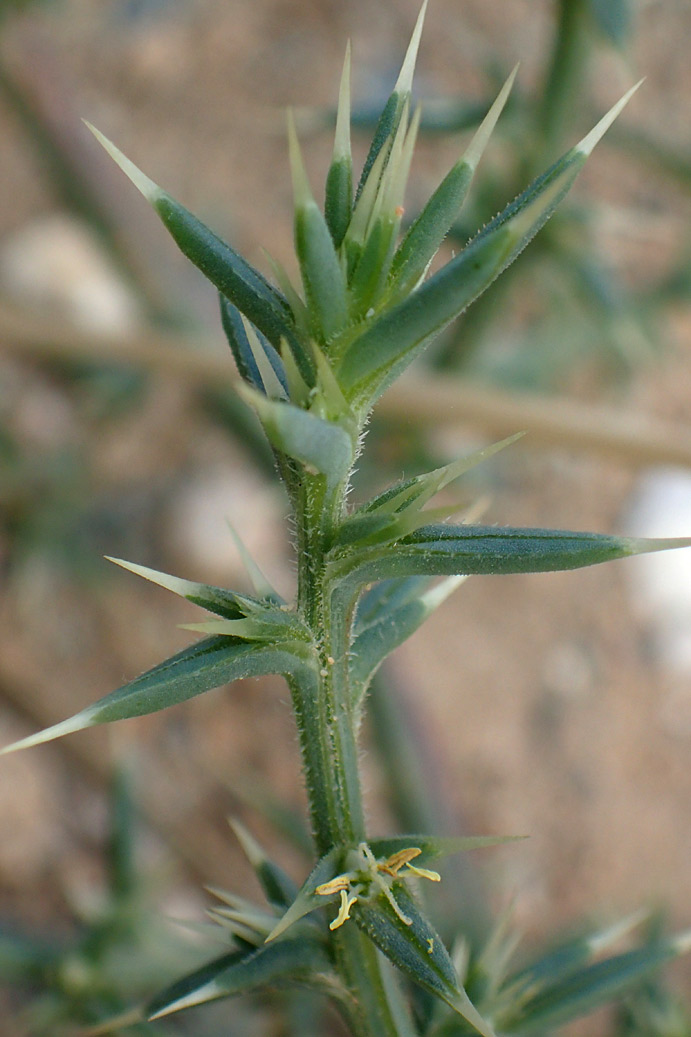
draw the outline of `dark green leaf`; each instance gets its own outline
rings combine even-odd
[[[197,1005],[267,987],[289,984],[318,985],[319,977],[330,974],[331,967],[323,949],[318,943],[303,938],[286,939],[267,944],[257,949],[232,952],[221,957],[176,982],[151,1001],[146,1008],[148,1018],[152,1020]]]
[[[304,666],[306,644],[291,643],[267,645],[226,636],[216,636],[201,640],[86,708],[67,720],[5,748],[2,753],[42,743],[72,732],[101,724],[148,714],[182,702],[209,690],[238,679],[274,673],[285,674],[295,672]]]
[[[549,984],[530,999],[526,1001],[515,1015],[502,1021],[503,1027],[516,1036],[544,1032],[545,1028],[562,1025],[618,998],[633,985],[648,976],[662,965],[672,960],[689,949],[685,944],[681,949],[674,939],[653,944],[606,959],[569,975],[560,982]]]
[[[395,965],[421,986],[447,1003],[485,1037],[494,1037],[493,1030],[477,1011],[460,985],[452,962],[441,938],[421,913],[403,882],[394,882],[391,892],[400,910],[409,919],[409,925],[398,915],[387,898],[382,893],[375,901],[358,900],[352,907],[352,918],[388,958]]]
[[[422,527],[398,541],[394,553],[377,547],[366,550],[334,552],[333,575],[348,575],[359,584],[385,579],[416,575],[469,574],[493,575],[568,570],[642,553],[691,546],[691,539],[647,540],[595,533],[508,527],[439,525]]]

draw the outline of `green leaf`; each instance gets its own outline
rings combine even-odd
[[[409,921],[409,925],[399,916],[388,899],[382,894],[373,901],[359,900],[352,906],[352,918],[388,958],[395,965],[421,986],[443,1000],[485,1037],[495,1037],[493,1030],[477,1011],[459,982],[452,962],[441,938],[421,913],[403,882],[393,882],[391,893],[401,911]]]
[[[610,111],[584,139],[567,153],[482,230],[463,251],[409,296],[373,320],[364,332],[345,345],[338,373],[344,393],[351,398],[357,396],[371,404],[383,390],[440,331],[463,312],[520,253],[544,224],[571,187],[590,152],[633,93],[635,86]]]
[[[275,940],[285,932],[288,928],[313,911],[339,899],[339,893],[324,895],[315,893],[318,887],[331,880],[340,872],[346,851],[343,847],[335,847],[322,857],[303,884],[296,898],[271,932],[267,937],[267,942]]]
[[[263,275],[184,207],[139,170],[115,145],[87,122],[88,127],[101,144],[154,208],[182,252],[204,275],[225,296],[260,330],[275,347],[279,349],[282,338],[288,342],[303,375],[311,384],[312,376],[311,360],[295,335],[293,318],[287,300]]]
[[[212,689],[239,679],[275,673],[281,674],[294,673],[306,665],[306,645],[289,642],[268,645],[240,640],[225,635],[202,639],[66,720],[4,748],[0,754],[40,744],[73,732],[101,724],[149,714],[179,703]]]
[[[286,397],[288,393],[288,385],[282,360],[278,353],[270,343],[256,332],[239,311],[225,296],[220,294],[221,322],[240,374],[253,387],[271,397]]]
[[[381,153],[385,153],[398,127],[405,103],[410,97],[415,66],[428,0],[424,0],[396,83],[378,121],[364,165],[355,198],[359,198],[368,180],[374,165]]]
[[[467,194],[478,164],[510,93],[518,67],[516,65],[474,136],[467,150],[446,176],[409,228],[394,257],[390,276],[392,291],[402,295],[413,289],[424,273],[441,244],[456,220]]]
[[[184,1009],[270,986],[293,984],[320,986],[319,979],[332,974],[330,963],[322,947],[315,941],[306,940],[303,935],[300,939],[286,939],[249,951],[235,951],[221,957],[174,983],[151,1001],[146,1007],[147,1017],[151,1021]],[[333,983],[335,989],[337,982],[334,976]]]
[[[306,298],[311,318],[313,332],[322,343],[327,342],[342,329],[346,322],[348,314],[344,274],[329,227],[310,190],[292,116],[289,114],[288,133],[295,204],[294,231],[296,253],[299,261]]]
[[[203,608],[228,620],[241,619],[249,615],[265,614],[267,610],[267,603],[229,590],[176,577],[135,563],[107,556],[107,560],[168,590]]]
[[[330,167],[327,176],[325,194],[325,216],[335,247],[339,247],[346,233],[352,213],[353,193],[352,157],[350,139],[350,44],[347,44],[339,93],[339,97],[333,153]]]
[[[561,1025],[590,1012],[620,997],[632,986],[648,976],[661,966],[691,950],[691,934],[687,933],[679,937],[657,941],[646,946],[604,960],[572,973],[556,983],[546,985],[522,1005],[515,1015],[507,1014],[507,1018],[502,1020],[502,1027],[517,1036],[543,1032],[547,1028]]]
[[[420,508],[445,487],[476,466],[521,438],[525,434],[520,432],[430,472],[404,480],[384,491],[363,505],[354,515],[386,514],[397,513],[414,506]]]
[[[343,427],[287,402],[270,400],[246,386],[239,386],[238,391],[256,411],[269,440],[279,451],[299,461],[309,469],[324,475],[329,485],[335,485],[346,476],[353,462],[354,456],[353,439]]]
[[[496,575],[569,570],[633,555],[691,546],[691,538],[666,539],[640,539],[595,533],[510,527],[437,525],[423,527],[398,541],[395,552],[379,548],[355,550],[334,551],[330,565],[333,577],[347,577],[359,584],[420,574],[437,575],[464,574]]]
[[[599,28],[612,43],[617,46],[623,46],[629,37],[632,19],[632,13],[630,0],[590,0],[590,7],[594,18]]]
[[[441,859],[458,853],[497,846],[523,839],[523,836],[454,836],[448,837],[417,833],[390,837],[377,838],[369,840],[369,847],[376,858],[387,858],[407,848],[416,847],[422,851],[414,860],[416,866],[422,866],[429,862]]]
[[[422,624],[446,599],[466,577],[462,576],[450,576],[445,580],[421,594],[415,592],[408,598],[399,599],[395,604],[382,607],[371,621],[364,626],[360,614],[351,650],[350,670],[353,688],[359,688],[362,696],[377,669],[389,654],[412,635]]]
[[[230,824],[244,851],[270,904],[280,908],[287,909],[295,900],[299,892],[297,886],[281,867],[271,860],[263,849],[238,820],[231,820]]]

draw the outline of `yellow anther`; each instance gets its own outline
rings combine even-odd
[[[377,869],[381,872],[395,877],[400,869],[421,854],[422,849],[414,847],[410,847],[401,850],[393,854],[386,861],[377,863]]]
[[[348,895],[345,889],[341,889],[340,894],[340,907],[337,917],[330,923],[329,930],[334,930],[344,924],[350,917],[349,913],[352,906],[358,899],[355,894]]]
[[[428,949],[427,954],[432,955],[434,951],[434,938],[428,938],[427,941],[428,945]]]
[[[350,888],[350,879],[347,874],[337,876],[331,880],[316,887],[315,893],[322,896],[328,896],[338,892],[342,892]]]
[[[417,867],[409,863],[407,865],[407,869],[415,875],[421,878],[424,878],[434,882],[438,882],[441,881],[441,877],[438,872],[424,868]]]

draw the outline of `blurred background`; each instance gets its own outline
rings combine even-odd
[[[4,3],[0,7],[0,724],[3,744],[65,717],[187,644],[195,609],[103,561],[104,553],[206,582],[249,588],[228,521],[281,592],[290,595],[294,577],[286,506],[255,428],[232,394],[233,365],[217,320],[215,291],[181,258],[148,207],[83,129],[81,116],[94,123],[159,183],[268,273],[263,247],[291,268],[291,194],[284,137],[285,107],[295,107],[314,188],[324,181],[344,43],[352,39],[356,154],[364,155],[373,121],[391,89],[417,13],[417,0],[68,0]],[[518,81],[448,249],[458,248],[642,76],[647,79],[585,169],[566,205],[519,260],[379,407],[355,491],[357,496],[523,428],[529,435],[462,485],[465,500],[483,499],[486,521],[649,535],[688,535],[691,530],[691,65],[691,7],[679,0],[431,0],[415,80],[425,114],[407,205],[414,214],[448,169],[517,60]],[[457,832],[530,834],[530,840],[477,858],[487,903],[496,912],[513,902],[516,922],[529,943],[589,919],[607,920],[643,906],[664,908],[673,929],[691,925],[691,563],[684,553],[563,574],[469,580],[393,659],[375,692],[364,757],[373,832],[403,824]],[[148,912],[195,923],[203,919],[205,883],[255,891],[226,819],[239,816],[300,881],[306,868],[299,762],[286,689],[278,678],[224,688],[162,713],[2,759],[0,780],[0,1035],[56,1033],[124,1009],[209,951],[194,935],[150,921]],[[159,1033],[280,1033],[240,1001],[231,1011],[178,1023]],[[605,1016],[578,1033],[612,1033],[612,1018]],[[464,875],[458,898],[477,878]]]

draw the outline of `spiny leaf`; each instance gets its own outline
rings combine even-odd
[[[516,65],[463,155],[452,168],[409,228],[393,259],[390,278],[393,292],[403,294],[413,289],[424,273],[441,244],[456,220],[469,189],[477,166],[510,93],[518,69]]]
[[[396,912],[387,898],[381,894],[375,901],[358,900],[352,907],[352,918],[388,958],[393,963],[417,983],[447,1003],[484,1037],[495,1037],[494,1031],[478,1012],[459,983],[453,964],[441,938],[421,913],[403,882],[394,882],[391,891],[397,905],[411,923],[407,925]]]
[[[269,645],[219,636],[204,639],[185,649],[81,711],[71,718],[4,748],[0,754],[40,744],[79,730],[105,723],[149,714],[179,703],[212,689],[239,679],[274,673],[283,674],[299,672],[308,662],[309,651],[304,644],[292,643]]]
[[[319,861],[303,884],[296,898],[271,932],[267,937],[267,942],[275,940],[291,926],[311,912],[338,899],[338,894],[325,895],[317,894],[315,889],[334,878],[340,872],[344,854],[343,848],[336,847],[323,856]]]
[[[421,594],[392,608],[382,609],[377,618],[357,633],[352,645],[350,671],[353,687],[360,689],[360,697],[364,694],[375,672],[387,656],[397,647],[406,641],[466,578],[465,576],[450,576],[441,583]]]
[[[263,612],[266,607],[261,601],[221,588],[180,578],[128,561],[107,556],[107,560],[168,590],[207,610],[230,620],[241,619],[248,615]]]
[[[87,122],[88,127],[101,144],[154,208],[182,252],[268,339],[277,349],[283,337],[288,342],[304,377],[311,382],[312,370],[310,359],[295,334],[292,316],[286,299],[255,268],[183,206],[145,175],[110,141]]]
[[[147,1007],[147,1017],[151,1021],[187,1008],[266,987],[284,984],[320,985],[320,977],[327,977],[333,973],[328,958],[319,944],[302,938],[287,939],[263,946],[256,950],[232,952],[210,963],[173,984],[150,1002]],[[334,976],[333,983],[335,989],[337,984]]]
[[[350,137],[350,44],[348,43],[345,56],[339,93],[339,97],[333,153],[330,167],[327,176],[325,194],[325,216],[335,247],[339,247],[346,233],[352,213],[353,193],[352,160]]]
[[[374,132],[373,139],[362,172],[355,199],[359,197],[368,179],[373,166],[378,157],[396,131],[405,101],[410,97],[415,66],[428,0],[424,0],[397,81],[380,117]]]
[[[509,527],[440,525],[423,527],[398,542],[394,552],[373,548],[361,552],[344,550],[342,559],[337,560],[337,551],[331,564],[333,576],[345,575],[350,572],[358,583],[413,575],[474,574],[490,575],[543,572],[573,569],[638,554],[691,546],[691,538],[665,539],[641,539],[594,533]]]
[[[286,603],[281,595],[277,592],[254,559],[247,548],[239,534],[232,524],[228,521],[228,527],[248,577],[255,593],[265,603],[267,601],[284,607]]]
[[[620,997],[629,989],[663,965],[691,950],[691,932],[669,939],[655,941],[643,947],[614,956],[569,974],[559,982],[548,983],[532,997],[519,1007],[515,1015],[509,1011],[501,1026],[512,1034],[523,1035],[543,1033],[545,1029],[563,1025]]]
[[[292,116],[289,112],[288,129],[291,168],[295,200],[295,219],[294,226],[296,251],[300,265],[305,293],[314,331],[320,341],[326,342],[342,329],[347,319],[347,306],[344,276],[328,225],[311,193]]]
[[[413,506],[421,507],[445,487],[470,470],[520,439],[525,434],[520,432],[474,452],[449,464],[427,473],[413,477],[391,487],[362,506],[359,511],[369,514],[384,514],[398,512]]]
[[[637,88],[633,87],[582,141],[568,152],[480,232],[458,256],[451,260],[416,291],[374,320],[365,331],[346,346],[339,370],[339,379],[347,396],[363,398],[370,405],[383,390],[433,338],[481,294],[520,253],[544,224],[571,187],[590,152]]]
[[[266,897],[272,905],[285,909],[289,907],[298,895],[298,888],[290,877],[275,862],[271,860],[259,844],[242,824],[237,819],[233,819],[229,822],[246,856],[255,872]]]

